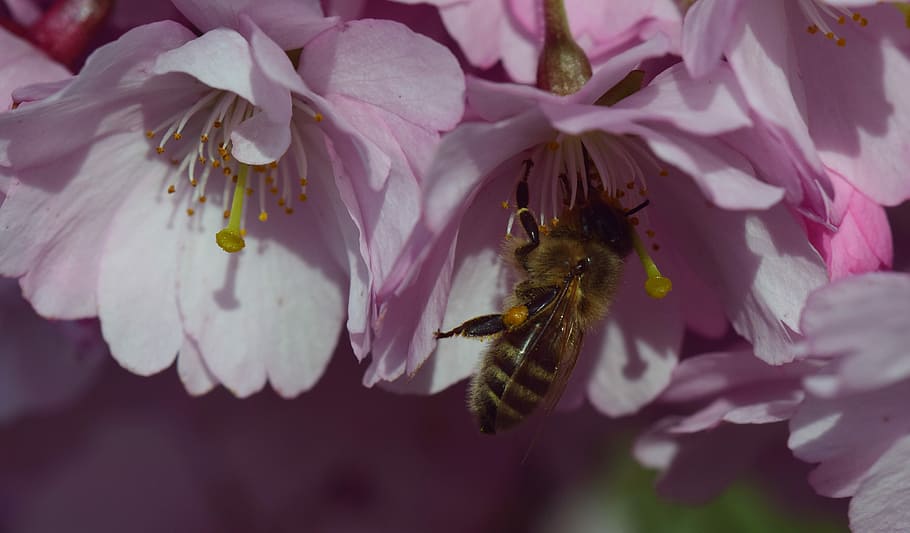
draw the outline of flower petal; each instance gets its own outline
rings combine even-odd
[[[397,115],[410,122],[431,130],[448,130],[455,126],[463,112],[464,77],[453,55],[444,47],[396,22],[379,20],[363,20],[348,23],[336,31],[325,32],[304,48],[301,57],[301,74],[313,90],[325,96],[336,94],[369,103]]]
[[[910,316],[907,312],[907,304],[910,300],[910,275],[894,273],[872,273],[845,279],[825,287],[810,296],[799,324],[806,338],[798,347],[798,353],[837,358],[831,363],[834,382],[825,379],[824,386],[815,386],[811,380],[806,385],[817,395],[831,396],[881,388],[910,378],[910,361],[907,356],[907,345],[910,338]]]
[[[725,51],[734,35],[742,30],[742,20],[740,16],[742,0],[708,0],[697,2],[690,7],[684,16],[682,39],[682,55],[686,68],[693,77],[699,78],[706,75],[720,65]]]
[[[181,381],[186,389],[191,395],[198,396],[205,394],[212,390],[218,383],[217,378],[208,370],[195,342],[189,338],[184,338],[184,342],[181,346],[177,359],[177,370]]]
[[[0,50],[4,50],[0,57],[0,111],[9,110],[13,102],[11,96],[14,88],[35,83],[48,82],[70,78],[70,73],[66,68],[51,60],[39,50],[27,42],[0,28]]]
[[[673,242],[695,272],[702,275],[707,286],[713,287],[723,301],[735,330],[752,342],[757,356],[773,364],[780,364],[790,359],[791,330],[797,330],[797,320],[806,298],[811,291],[825,283],[826,277],[823,263],[785,207],[775,206],[760,212],[735,212],[705,206],[704,199],[672,171],[668,176],[655,176],[649,179],[654,183],[649,188],[652,204],[660,209],[659,227],[655,228],[660,239]]]
[[[195,217],[201,225],[184,234],[178,263],[179,305],[187,333],[197,344],[206,366],[218,380],[238,396],[247,396],[259,390],[268,378],[279,395],[290,397],[310,388],[320,377],[336,345],[344,318],[342,287],[346,286],[326,234],[326,224],[335,219],[329,204],[314,201],[297,207],[292,217],[278,212],[258,232],[250,231],[244,251],[228,256],[215,245],[213,237],[224,222],[220,211],[205,209]],[[322,190],[332,184],[313,179],[307,193],[318,199]],[[301,236],[300,227],[310,230]]]
[[[863,481],[850,503],[849,513],[851,530],[866,533],[900,531],[910,520],[910,493],[907,489],[910,483],[906,466],[910,460],[910,436],[905,436],[893,445],[870,470],[868,475]]]
[[[681,347],[684,324],[679,305],[673,293],[661,300],[650,299],[643,290],[645,277],[642,269],[630,261],[625,273],[612,311],[603,328],[587,338],[580,357],[591,358],[597,361],[588,384],[588,396],[595,407],[611,417],[633,413],[655,398],[668,384]]]
[[[178,236],[186,221],[180,218],[182,205],[165,193],[166,165],[148,165],[149,174],[134,176],[135,182],[129,196],[123,200],[121,209],[104,223],[110,227],[100,255],[97,286],[98,311],[103,333],[115,359],[129,371],[142,375],[148,375],[161,371],[173,363],[184,337],[183,330],[177,306],[177,267],[176,260]]]

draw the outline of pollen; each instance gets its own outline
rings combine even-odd
[[[265,211],[261,211],[258,217],[259,221],[262,222],[266,222],[268,219],[268,213]]]
[[[512,329],[524,323],[529,318],[529,311],[527,307],[528,306],[521,305],[515,306],[509,309],[502,315],[502,319],[507,328]]]
[[[306,202],[308,198],[307,194],[305,193],[300,193],[298,196],[298,200],[301,202]]]
[[[175,185],[172,184],[168,186],[167,191],[168,194],[173,194],[176,192],[176,188]]]
[[[323,115],[320,113],[316,113],[313,118],[317,122],[322,122],[324,119]]]
[[[868,26],[868,20],[860,14],[840,6],[834,6],[819,0],[797,0],[797,4],[803,13],[808,23],[806,30],[808,34],[813,35],[819,34],[839,47],[846,47],[846,39],[834,31],[833,27],[846,27],[849,22],[854,22],[859,28]]]
[[[195,211],[193,208],[189,208],[185,210],[187,215],[192,217],[195,213]]]
[[[504,200],[500,204],[503,209],[508,210],[510,209],[510,205],[509,202]]]

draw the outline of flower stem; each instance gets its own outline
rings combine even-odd
[[[568,95],[578,91],[592,75],[591,65],[585,53],[572,37],[563,0],[542,0],[545,34],[544,45],[539,57],[537,75],[537,87],[561,95]]]

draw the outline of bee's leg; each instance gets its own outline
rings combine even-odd
[[[534,215],[529,208],[529,191],[528,178],[532,164],[530,160],[524,160],[525,169],[524,174],[516,189],[516,201],[518,209],[517,214],[524,230],[528,237],[528,243],[516,249],[515,254],[520,264],[524,264],[526,256],[539,245],[539,228]]]
[[[444,332],[440,331],[435,332],[434,337],[438,339],[451,337],[457,335],[468,337],[483,337],[493,335],[506,329],[503,319],[503,315],[498,314],[476,317],[465,322],[459,326],[449,331]]]

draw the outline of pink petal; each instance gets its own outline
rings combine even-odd
[[[611,314],[602,328],[589,335],[580,358],[593,358],[596,362],[587,390],[589,398],[595,407],[610,416],[619,416],[635,412],[653,399],[665,388],[676,365],[683,334],[683,322],[678,303],[673,293],[661,300],[655,300],[647,296],[643,289],[645,277],[642,269],[630,258]]]
[[[835,375],[834,381],[826,381],[824,387],[814,387],[810,380],[809,387],[816,394],[831,396],[881,388],[898,382],[910,377],[910,362],[907,357],[907,344],[910,339],[910,316],[907,312],[907,304],[910,300],[910,275],[893,273],[873,273],[841,280],[814,293],[808,300],[800,322],[801,329],[807,338],[799,345],[799,353],[836,357],[831,373]]]
[[[302,47],[317,34],[337,23],[335,18],[324,18],[320,0],[273,0],[265,4],[251,0],[230,0],[214,2],[207,0],[173,0],[176,7],[198,28],[204,33],[220,27],[240,29],[242,16],[247,16],[286,51]]]
[[[820,463],[809,479],[819,493],[832,497],[843,497],[853,495],[873,464],[896,441],[906,435],[906,429],[910,423],[910,416],[903,407],[906,402],[905,386],[897,385],[889,388],[861,395],[827,400],[808,397],[790,422],[790,436],[788,445],[797,457],[807,462]]]
[[[910,104],[905,97],[910,71],[906,51],[899,46],[907,30],[899,13],[890,5],[882,5],[862,13],[869,18],[869,26],[877,29],[873,33],[850,23],[837,32],[846,39],[847,45],[831,50],[828,42],[800,31],[797,50],[806,96],[806,111],[809,117],[810,132],[823,162],[849,181],[859,190],[881,205],[896,205],[910,197],[910,182],[906,178],[906,169],[910,160],[910,142],[907,138],[910,130]]]
[[[378,20],[365,20],[347,23],[342,30],[326,32],[305,47],[301,56],[301,74],[313,89],[324,96],[336,94],[373,104],[399,116],[408,121],[431,130],[448,130],[455,126],[463,112],[464,77],[453,55],[444,47],[398,23]]]
[[[288,89],[263,76],[261,70],[255,62],[249,42],[238,32],[224,28],[217,28],[180,47],[160,55],[155,65],[154,72],[160,74],[171,72],[181,72],[194,77],[207,86],[235,93],[263,110],[272,121],[286,124],[290,120],[291,110],[290,95]]]
[[[440,8],[440,14],[446,28],[457,42],[471,64],[485,69],[494,65],[500,58],[503,40],[501,32],[509,31],[506,27],[511,23],[504,11],[504,7],[502,1],[468,1],[466,2],[450,2]],[[531,45],[526,45],[521,51],[521,56],[536,57],[536,52]],[[510,54],[517,54],[520,43],[509,42],[514,45],[508,49]],[[530,81],[533,82],[533,73]]]
[[[200,224],[184,234],[178,261],[179,306],[187,334],[196,342],[205,364],[215,377],[236,395],[243,397],[258,391],[268,379],[279,394],[288,398],[311,388],[322,374],[336,345],[344,318],[341,270],[335,262],[332,243],[324,237],[324,224],[332,221],[331,204],[314,201],[297,207],[291,217],[277,211],[262,228],[251,228],[245,249],[234,256],[226,254],[214,244],[214,235],[224,223],[220,210],[206,208],[193,219]],[[307,191],[315,200],[330,183],[314,179]],[[310,229],[301,236],[300,228]]]
[[[199,396],[207,393],[213,389],[218,383],[217,379],[211,373],[206,366],[201,354],[196,343],[191,338],[184,338],[184,341],[180,348],[177,360],[177,368],[178,374],[187,391],[192,395]]]
[[[12,102],[11,94],[16,87],[43,82],[67,79],[71,75],[64,67],[52,61],[35,47],[23,40],[0,28],[0,85],[0,112],[10,109]]]
[[[649,189],[653,207],[660,210],[662,224],[655,228],[659,240],[672,243],[688,261],[694,271],[702,275],[707,285],[713,287],[723,301],[735,330],[752,342],[757,356],[773,364],[780,364],[790,359],[791,330],[796,331],[799,313],[808,294],[826,282],[824,265],[788,211],[783,206],[776,206],[762,212],[734,212],[706,206],[703,198],[693,188],[671,172],[668,177],[654,176]]]
[[[176,296],[176,255],[180,231],[185,229],[186,221],[180,218],[182,205],[164,193],[167,173],[171,171],[167,164],[149,165],[147,174],[134,176],[135,183],[128,197],[121,201],[122,206],[116,214],[104,222],[110,227],[105,244],[100,253],[97,287],[98,311],[103,333],[115,359],[129,371],[142,375],[148,375],[161,371],[173,363],[184,337]]]
[[[742,20],[740,16],[742,0],[709,0],[696,2],[686,12],[683,25],[682,44],[682,55],[686,68],[693,77],[700,77],[704,76],[720,65],[725,51],[736,33],[742,30]]]
[[[798,63],[794,48],[788,39],[781,37],[781,31],[787,21],[784,2],[777,0],[764,2],[746,2],[743,6],[743,18],[746,22],[745,30],[737,35],[728,52],[728,60],[740,83],[751,108],[770,124],[775,133],[794,153],[790,156],[805,162],[808,172],[824,186],[829,187],[816,152],[815,144],[810,136],[804,111],[806,95],[802,88],[802,79],[796,70]],[[813,209],[821,213],[821,207],[814,204]]]
[[[890,532],[902,530],[910,520],[910,482],[906,467],[910,458],[910,437],[905,436],[893,445],[872,468],[858,489],[850,504],[849,513],[851,530],[859,533]]]

